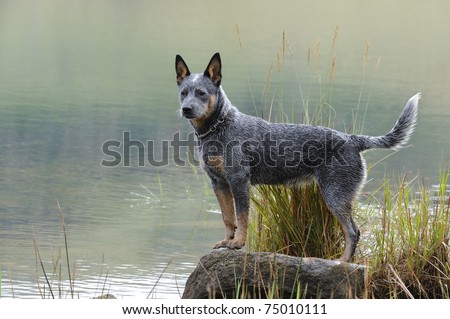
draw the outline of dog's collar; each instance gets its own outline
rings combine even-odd
[[[201,139],[205,137],[211,133],[215,132],[218,129],[216,128],[226,120],[222,118],[219,118],[216,123],[211,126],[209,130],[202,134],[200,134],[197,132],[195,132],[197,138]]]

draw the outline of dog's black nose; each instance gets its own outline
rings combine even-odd
[[[193,117],[192,108],[188,106],[184,107],[182,109],[183,116],[185,116],[187,118],[191,118]]]

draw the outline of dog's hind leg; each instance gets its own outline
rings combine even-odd
[[[343,261],[349,262],[353,256],[358,242],[359,240],[360,232],[352,217],[352,208],[354,199],[359,188],[359,186],[354,188],[347,188],[345,193],[339,187],[343,185],[335,185],[329,180],[322,182],[319,179],[318,183],[321,190],[322,196],[329,209],[337,219],[343,231],[345,239],[345,247],[344,252],[340,260]]]
[[[214,183],[213,187],[221,209],[223,221],[226,228],[224,241],[223,239],[215,244],[214,249],[226,247],[230,240],[234,239],[236,226],[236,218],[235,213],[234,200],[230,189],[227,184],[220,184]]]
[[[344,252],[340,259],[342,261],[350,262],[350,261],[353,256],[355,252],[358,241],[360,236],[360,232],[353,219],[351,215],[352,213],[351,206],[348,210],[336,212],[330,209],[337,218],[343,230],[345,239],[345,247]]]

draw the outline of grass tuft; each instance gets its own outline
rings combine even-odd
[[[450,173],[448,169],[441,172],[437,190],[434,194],[425,185],[420,185],[420,191],[413,196],[411,183],[407,183],[404,177],[400,182],[397,192],[393,193],[393,188],[388,181],[384,188],[384,203],[380,208],[380,222],[373,225],[374,240],[367,247],[366,258],[370,267],[368,297],[379,298],[450,298],[450,224],[449,211],[450,197],[448,193],[448,178]]]
[[[337,221],[327,208],[316,184],[292,186],[266,185],[258,186],[252,197],[254,209],[253,222],[251,226],[248,244],[251,250],[275,252],[295,256],[328,258],[340,256],[342,248],[341,240],[342,234]]]

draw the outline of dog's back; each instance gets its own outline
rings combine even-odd
[[[223,98],[224,104],[221,109],[226,110],[232,109],[228,116],[229,121],[220,138],[224,141],[231,141],[236,142],[230,144],[233,150],[226,150],[225,153],[231,155],[226,158],[225,166],[247,166],[250,170],[250,180],[252,184],[276,184],[302,181],[314,176],[314,172],[320,173],[321,167],[325,166],[332,167],[340,166],[350,168],[355,165],[360,166],[360,157],[355,154],[374,148],[399,148],[406,144],[412,133],[416,122],[418,103],[420,92],[409,100],[392,130],[385,135],[378,137],[346,134],[326,127],[297,124],[282,124],[270,123],[262,119],[241,113],[230,104],[228,98]],[[236,143],[240,146],[240,153],[236,149]],[[219,94],[225,94],[221,90]]]

